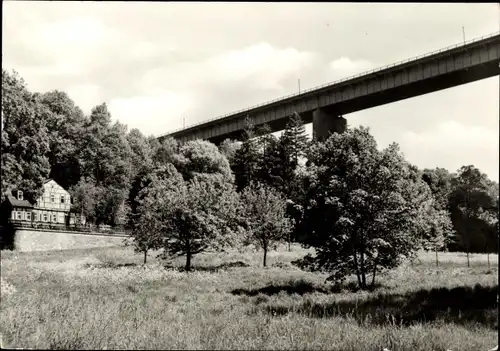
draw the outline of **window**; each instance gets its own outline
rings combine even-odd
[[[26,220],[31,220],[31,212],[27,212],[26,215]]]
[[[36,212],[32,215],[34,216],[34,221],[38,221],[38,214]]]
[[[21,200],[19,201],[23,200],[23,192],[22,191],[18,191],[17,194],[18,196],[18,200]]]
[[[47,214],[43,214],[43,221],[46,222],[48,221],[48,215]]]
[[[55,201],[55,196],[54,195],[50,195],[50,199],[51,203],[54,203]]]
[[[16,215],[16,219],[18,220],[22,220],[22,213],[21,211],[17,211]]]
[[[54,213],[52,216],[52,222],[57,222],[57,217]]]
[[[63,195],[62,194],[60,200],[61,204],[64,204],[65,202],[65,196]]]

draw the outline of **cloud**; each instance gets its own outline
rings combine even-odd
[[[374,63],[364,59],[354,60],[344,56],[334,60],[329,63],[329,68],[337,80],[345,78],[374,69],[377,65]]]
[[[158,91],[146,96],[138,96],[131,98],[117,98],[110,101],[108,106],[112,116],[119,117],[120,122],[128,125],[129,129],[136,128],[140,130],[148,135],[152,134],[156,135],[163,134],[163,130],[171,129],[171,121],[175,118],[182,120],[183,114],[190,102],[190,97],[170,91],[165,90],[163,91]]]
[[[106,102],[103,97],[102,88],[96,84],[80,84],[78,85],[73,85],[68,89],[66,91],[69,97],[82,109],[85,114],[90,115],[91,109],[96,106],[103,102]]]
[[[241,50],[233,50],[222,55],[211,59],[207,61],[208,69],[212,69],[219,74],[216,77],[217,80],[228,81],[240,81],[253,78],[260,88],[267,89],[283,89],[279,82],[304,68],[310,68],[314,63],[316,58],[316,54],[308,52],[300,52],[294,48],[279,49],[274,47],[267,43],[260,43]]]
[[[408,131],[398,138],[403,152],[408,159],[421,167],[433,168],[438,167],[445,167],[451,171],[455,171],[463,165],[472,164],[488,174],[494,179],[498,181],[499,174],[498,169],[498,163],[493,161],[499,159],[499,141],[498,137],[499,133],[498,126],[494,129],[490,129],[479,125],[471,126],[464,125],[452,120],[446,120],[439,124],[437,128],[420,133]]]
[[[141,77],[139,84],[143,86],[145,91],[156,89],[167,88],[189,97],[190,103],[184,112],[187,125],[210,119],[222,114],[228,113],[285,95],[295,92],[297,88],[297,72],[307,72],[318,70],[316,63],[322,59],[318,53],[300,51],[294,48],[284,48],[274,47],[268,43],[262,42],[241,48],[225,51],[196,62],[186,62],[154,68],[148,71]],[[182,120],[176,117],[170,129],[175,129],[182,126]]]

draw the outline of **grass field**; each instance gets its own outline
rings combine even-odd
[[[142,265],[142,255],[136,254],[129,248],[111,248],[29,253],[2,252],[1,263],[2,290],[0,331],[4,347],[56,349],[302,349],[355,350],[489,350],[497,345],[498,321],[497,307],[498,285],[498,256],[490,255],[492,268],[488,269],[485,255],[471,255],[471,267],[467,268],[465,254],[440,254],[440,266],[436,268],[434,254],[422,254],[417,261],[381,275],[378,288],[372,292],[357,291],[351,281],[340,287],[325,283],[326,275],[301,271],[289,263],[307,252],[294,246],[291,253],[283,249],[269,254],[269,268],[261,268],[261,253],[254,252],[198,255],[194,260],[195,271],[188,274],[178,270],[184,263],[181,259],[168,262],[168,269],[152,257],[146,267]]]

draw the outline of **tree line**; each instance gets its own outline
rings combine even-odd
[[[31,93],[18,73],[2,70],[2,95],[1,190],[3,195],[15,188],[22,188],[27,199],[33,201],[39,194],[43,180],[52,178],[71,193],[74,207],[92,223],[131,228],[135,248],[144,254],[145,262],[150,250],[159,250],[164,257],[186,256],[186,270],[190,270],[193,256],[201,252],[253,244],[262,249],[264,267],[268,252],[281,242],[298,242],[316,252],[297,262],[304,268],[329,271],[333,280],[341,280],[349,274],[355,274],[362,289],[373,285],[378,273],[394,266],[420,249],[439,251],[498,252],[498,185],[473,165],[467,165],[452,173],[442,168],[420,170],[405,159],[395,142],[381,151],[367,127],[350,128],[343,134],[333,134],[325,141],[309,140],[299,114],[292,115],[281,137],[273,136],[268,126],[256,128],[248,117],[241,141],[226,140],[217,146],[207,141],[197,140],[182,144],[169,137],[161,142],[152,136],[145,137],[138,129],[128,130],[124,124],[112,121],[106,103],[94,107],[87,117],[65,92]]]

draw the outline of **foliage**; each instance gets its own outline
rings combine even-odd
[[[157,244],[156,233],[161,233],[162,248],[164,252],[164,257],[171,255],[186,255],[186,271],[191,270],[191,260],[194,255],[210,249],[221,250],[235,243],[235,235],[231,229],[237,223],[236,211],[238,207],[238,197],[231,183],[220,173],[197,176],[189,180],[184,180],[182,176],[172,165],[168,165],[168,177],[154,177],[148,186],[142,191],[146,193],[140,205],[138,224],[143,222],[142,216],[146,216],[155,230],[153,234],[152,242]]]
[[[419,214],[424,222],[425,226],[422,231],[422,245],[424,250],[440,251],[445,248],[452,238],[454,234],[453,226],[449,214],[447,210],[440,209],[436,202],[437,202],[434,198],[433,204]]]
[[[136,205],[132,212],[131,219],[133,246],[136,251],[144,253],[144,263],[146,263],[148,251],[163,248],[164,239],[162,236],[163,224],[158,216],[158,207],[163,193],[156,190],[162,185],[167,189],[172,189],[183,183],[182,177],[171,163],[166,166],[162,166],[150,173],[146,174],[139,180],[141,189],[134,200]]]
[[[275,248],[277,244],[285,239],[291,230],[293,222],[286,216],[286,202],[283,196],[278,192],[268,186],[258,183],[252,183],[244,189],[241,196],[246,223],[245,227],[248,235],[247,242],[258,245],[264,251],[263,260],[263,266],[266,266],[267,254],[270,249]]]
[[[102,189],[98,188],[94,186],[93,181],[87,181],[82,179],[78,184],[70,189],[70,193],[73,200],[72,209],[77,212],[85,216],[88,222],[94,222],[97,216],[96,210],[96,206],[99,200],[102,196]]]
[[[490,181],[485,174],[473,166],[462,166],[458,171],[452,183],[453,189],[449,196],[449,206],[451,213],[451,219],[457,235],[458,244],[465,249],[467,253],[488,250],[486,246],[492,246],[491,240],[496,238],[489,233],[494,230],[495,224],[498,219],[498,195],[495,196],[495,184]]]
[[[293,165],[297,166],[300,158],[305,157],[309,144],[309,140],[308,139],[305,131],[305,127],[301,118],[299,114],[295,112],[291,117],[289,121],[286,126],[281,138],[281,142],[287,151],[286,153],[290,159]]]
[[[193,140],[195,141],[190,141],[179,147],[179,152],[173,163],[178,171],[182,174],[185,180],[190,180],[201,176],[205,174],[220,174],[225,181],[230,182],[234,181],[229,162],[226,157],[220,153],[216,145],[204,140]]]
[[[433,195],[436,200],[436,208],[443,209],[448,209],[448,198],[450,193],[452,189],[452,183],[454,175],[449,173],[445,168],[438,168],[432,169],[424,169],[422,173],[422,178],[428,185]]]
[[[241,142],[229,139],[226,139],[218,146],[220,153],[226,157],[230,164],[232,164],[236,153],[241,146]]]
[[[260,155],[259,154],[259,146],[257,140],[254,139],[256,135],[255,129],[252,121],[248,117],[245,120],[245,128],[243,134],[243,142],[240,148],[236,152],[234,156],[232,167],[231,166],[235,178],[235,182],[238,192],[242,191],[249,184],[256,179],[256,175],[258,171]]]
[[[1,153],[1,163],[2,195],[6,194],[11,190],[19,188],[24,191],[25,198],[32,202],[41,194],[41,187],[50,172],[50,166],[47,154],[50,146],[46,121],[50,112],[39,100],[39,99],[28,91],[24,82],[16,72],[10,73],[2,69],[2,102],[1,107],[3,128],[2,136]]]
[[[162,140],[161,142],[157,140],[150,140],[150,144],[153,151],[153,161],[155,166],[161,165],[165,165],[169,163],[175,163],[175,159],[177,154],[179,153],[179,149],[180,145],[175,139],[169,137]]]
[[[316,143],[312,148],[309,170],[311,183],[307,196],[307,206],[305,210],[302,228],[306,234],[306,245],[316,248],[316,257],[309,256],[304,262],[314,269],[322,269],[332,273],[332,279],[341,280],[350,274],[356,274],[360,288],[368,288],[366,276],[372,274],[372,287],[375,283],[376,273],[381,270],[395,267],[406,257],[417,249],[421,240],[420,235],[427,225],[426,218],[418,215],[427,207],[431,205],[432,197],[428,188],[419,177],[418,172],[403,159],[396,144],[392,144],[382,151],[378,150],[374,139],[366,128],[361,127],[349,130],[342,134],[334,134],[324,143]]]
[[[153,166],[153,150],[148,140],[139,130],[134,128],[126,135],[126,139],[131,150],[131,157],[130,162],[132,166],[132,174],[136,175],[140,172],[145,169],[151,169]]]
[[[105,103],[94,107],[87,117],[65,92],[56,90],[43,93],[31,93],[18,73],[2,70],[2,119],[1,158],[2,196],[16,188],[24,189],[25,197],[32,202],[40,195],[41,185],[49,176],[74,195],[73,210],[86,215],[91,223],[117,225],[127,224],[134,228],[139,208],[146,194],[143,190],[151,185],[153,177],[160,177],[163,168],[173,166],[188,186],[195,178],[199,184],[214,184],[214,178],[225,184],[234,184],[240,193],[253,183],[260,182],[280,193],[286,201],[286,216],[293,220],[294,227],[288,239],[312,242],[319,236],[321,224],[334,225],[339,211],[334,204],[325,204],[324,200],[330,197],[335,198],[340,186],[346,187],[350,192],[338,201],[373,203],[373,197],[385,188],[370,189],[371,185],[359,186],[354,182],[364,182],[371,179],[369,175],[347,176],[353,166],[356,174],[364,169],[353,161],[342,161],[338,167],[334,165],[337,153],[324,150],[324,144],[308,140],[300,115],[294,112],[279,139],[272,135],[269,126],[255,127],[250,117],[246,117],[242,143],[226,139],[218,148],[209,142],[197,140],[182,144],[171,138],[160,141],[153,136],[146,137],[137,129],[127,130],[126,126],[112,120],[112,116]],[[440,250],[444,248],[472,252],[496,252],[498,248],[498,183],[491,181],[473,166],[464,166],[455,175],[442,168],[418,170],[408,165],[408,182],[412,179],[416,188],[409,187],[407,192],[413,191],[425,198],[430,189],[433,200],[424,201],[416,213],[412,229],[405,231],[419,239],[414,244],[425,249]],[[237,213],[228,225],[235,231],[246,223],[244,216],[235,199],[233,211]],[[378,159],[375,152],[369,151],[371,159],[353,145],[350,158],[373,162]],[[347,218],[362,216],[364,209],[352,210]],[[356,189],[366,190],[368,198],[354,196]],[[328,219],[322,214],[323,210],[336,212]],[[423,180],[429,186],[426,190],[415,177]],[[330,167],[333,173],[327,176]]]
[[[76,184],[80,178],[80,166],[77,160],[78,151],[83,147],[84,127],[87,122],[87,120],[82,111],[70,98],[65,92],[55,90],[39,95],[41,103],[51,112],[47,114],[47,122],[49,141],[49,151],[48,156],[51,167],[50,177],[63,187],[67,189]]]
[[[271,134],[271,130],[269,126],[265,124],[258,131],[259,136],[255,141],[258,151],[256,171],[252,180],[253,181],[261,182],[281,191],[283,187],[282,186],[281,178],[279,178],[279,173],[275,171],[281,167],[280,162],[281,161],[278,157],[278,138]]]

